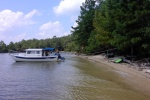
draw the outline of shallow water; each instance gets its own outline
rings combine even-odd
[[[24,99],[35,100],[149,100],[149,97],[144,95],[138,91],[134,90],[123,82],[121,78],[110,69],[104,67],[106,66],[98,64],[95,62],[88,62],[90,61],[75,56],[71,54],[65,54],[67,53],[63,54],[62,55],[66,58],[65,62],[14,62],[10,57],[8,54],[0,54],[0,100],[9,100],[7,99],[16,100]]]

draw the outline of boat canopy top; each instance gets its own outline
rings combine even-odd
[[[50,51],[54,51],[56,49],[54,48],[44,48],[41,50]]]

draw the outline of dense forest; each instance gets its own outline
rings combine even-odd
[[[78,46],[82,52],[91,53],[89,52],[101,51],[109,49],[116,48],[120,54],[127,55],[133,55],[139,57],[143,57],[150,56],[150,5],[150,0],[87,0],[82,4],[81,9],[81,13],[77,20],[76,21],[78,25],[74,27],[72,27],[73,31],[72,32],[75,42]]]
[[[2,41],[0,41],[0,52],[7,52],[10,50],[14,50],[21,51],[27,48],[37,48],[52,47],[56,48],[60,50],[73,51],[77,51],[83,53],[89,54],[95,52],[99,52],[114,48],[116,48],[119,53],[125,55],[133,55],[139,57],[145,57],[150,56],[150,4],[150,0],[85,0],[85,1],[80,8],[80,16],[79,14],[77,21],[76,19],[77,26],[73,26],[71,31],[71,35],[60,37],[59,38],[55,36],[52,38],[45,39],[39,40],[35,39],[27,40],[23,40],[19,42],[14,43],[12,42],[11,41],[9,45],[7,45]]]
[[[14,42],[10,42],[7,46],[3,41],[0,41],[0,53],[3,53],[8,52],[13,50],[14,51],[21,51],[19,52],[23,51],[28,48],[43,48],[50,47],[58,49],[62,51],[64,50],[69,51],[75,51],[76,47],[75,48],[75,43],[74,43],[71,35],[67,35],[69,36],[59,37],[53,36],[53,38],[43,39],[39,40],[37,39],[23,40],[19,42],[13,43]]]

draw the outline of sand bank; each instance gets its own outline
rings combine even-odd
[[[141,71],[140,71],[136,68],[134,66],[130,66],[127,64],[122,64],[124,63],[118,64],[117,64],[106,59],[104,59],[104,57],[100,55],[95,55],[97,56],[80,56],[83,58],[89,59],[90,61],[94,61],[105,65],[108,66],[117,73],[124,79],[125,79],[125,82],[135,89],[145,93],[146,94],[150,96],[150,74],[146,73],[145,74],[145,70]]]

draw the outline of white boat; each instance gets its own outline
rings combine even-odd
[[[64,57],[60,57],[62,56],[58,53],[60,52],[54,52],[55,49],[53,48],[46,48],[42,49],[28,49],[24,50],[27,52],[23,53],[10,53],[10,54],[12,57],[16,62],[25,61],[63,61],[66,59]]]

